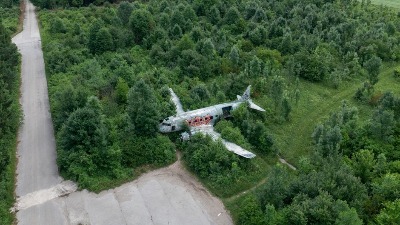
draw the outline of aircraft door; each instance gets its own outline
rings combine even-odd
[[[223,116],[224,118],[228,118],[232,116],[231,115],[232,106],[226,106],[228,107],[224,107],[222,108]]]

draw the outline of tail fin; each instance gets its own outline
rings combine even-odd
[[[259,106],[252,102],[251,98],[250,100],[250,95],[251,85],[249,85],[246,90],[243,94],[242,96],[238,96],[238,100],[241,101],[247,101],[249,103],[249,107],[256,110],[264,112],[265,110]]]
[[[249,85],[246,90],[240,98],[238,96],[238,100],[242,101],[246,101],[250,99],[250,93],[251,85]]]

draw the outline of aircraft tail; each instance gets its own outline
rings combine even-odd
[[[250,93],[251,85],[249,85],[246,90],[243,94],[242,96],[237,96],[238,98],[238,100],[242,101],[246,101],[250,99]]]
[[[250,95],[251,85],[249,85],[246,90],[243,94],[242,96],[237,96],[239,101],[247,101],[249,103],[249,107],[256,110],[264,112],[265,110],[259,106],[254,103],[253,102],[250,97]]]

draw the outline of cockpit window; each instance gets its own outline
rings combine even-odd
[[[162,123],[162,125],[168,126],[172,126],[171,125],[170,123]]]

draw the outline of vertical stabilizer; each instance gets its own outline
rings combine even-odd
[[[246,101],[250,99],[250,93],[251,85],[249,85],[246,90],[243,94],[240,99],[242,101]]]
[[[238,95],[238,100],[241,101],[247,101],[249,105],[250,108],[260,111],[264,112],[265,110],[259,106],[252,102],[251,98],[250,100],[250,95],[251,85],[249,85],[246,90],[240,98]]]

